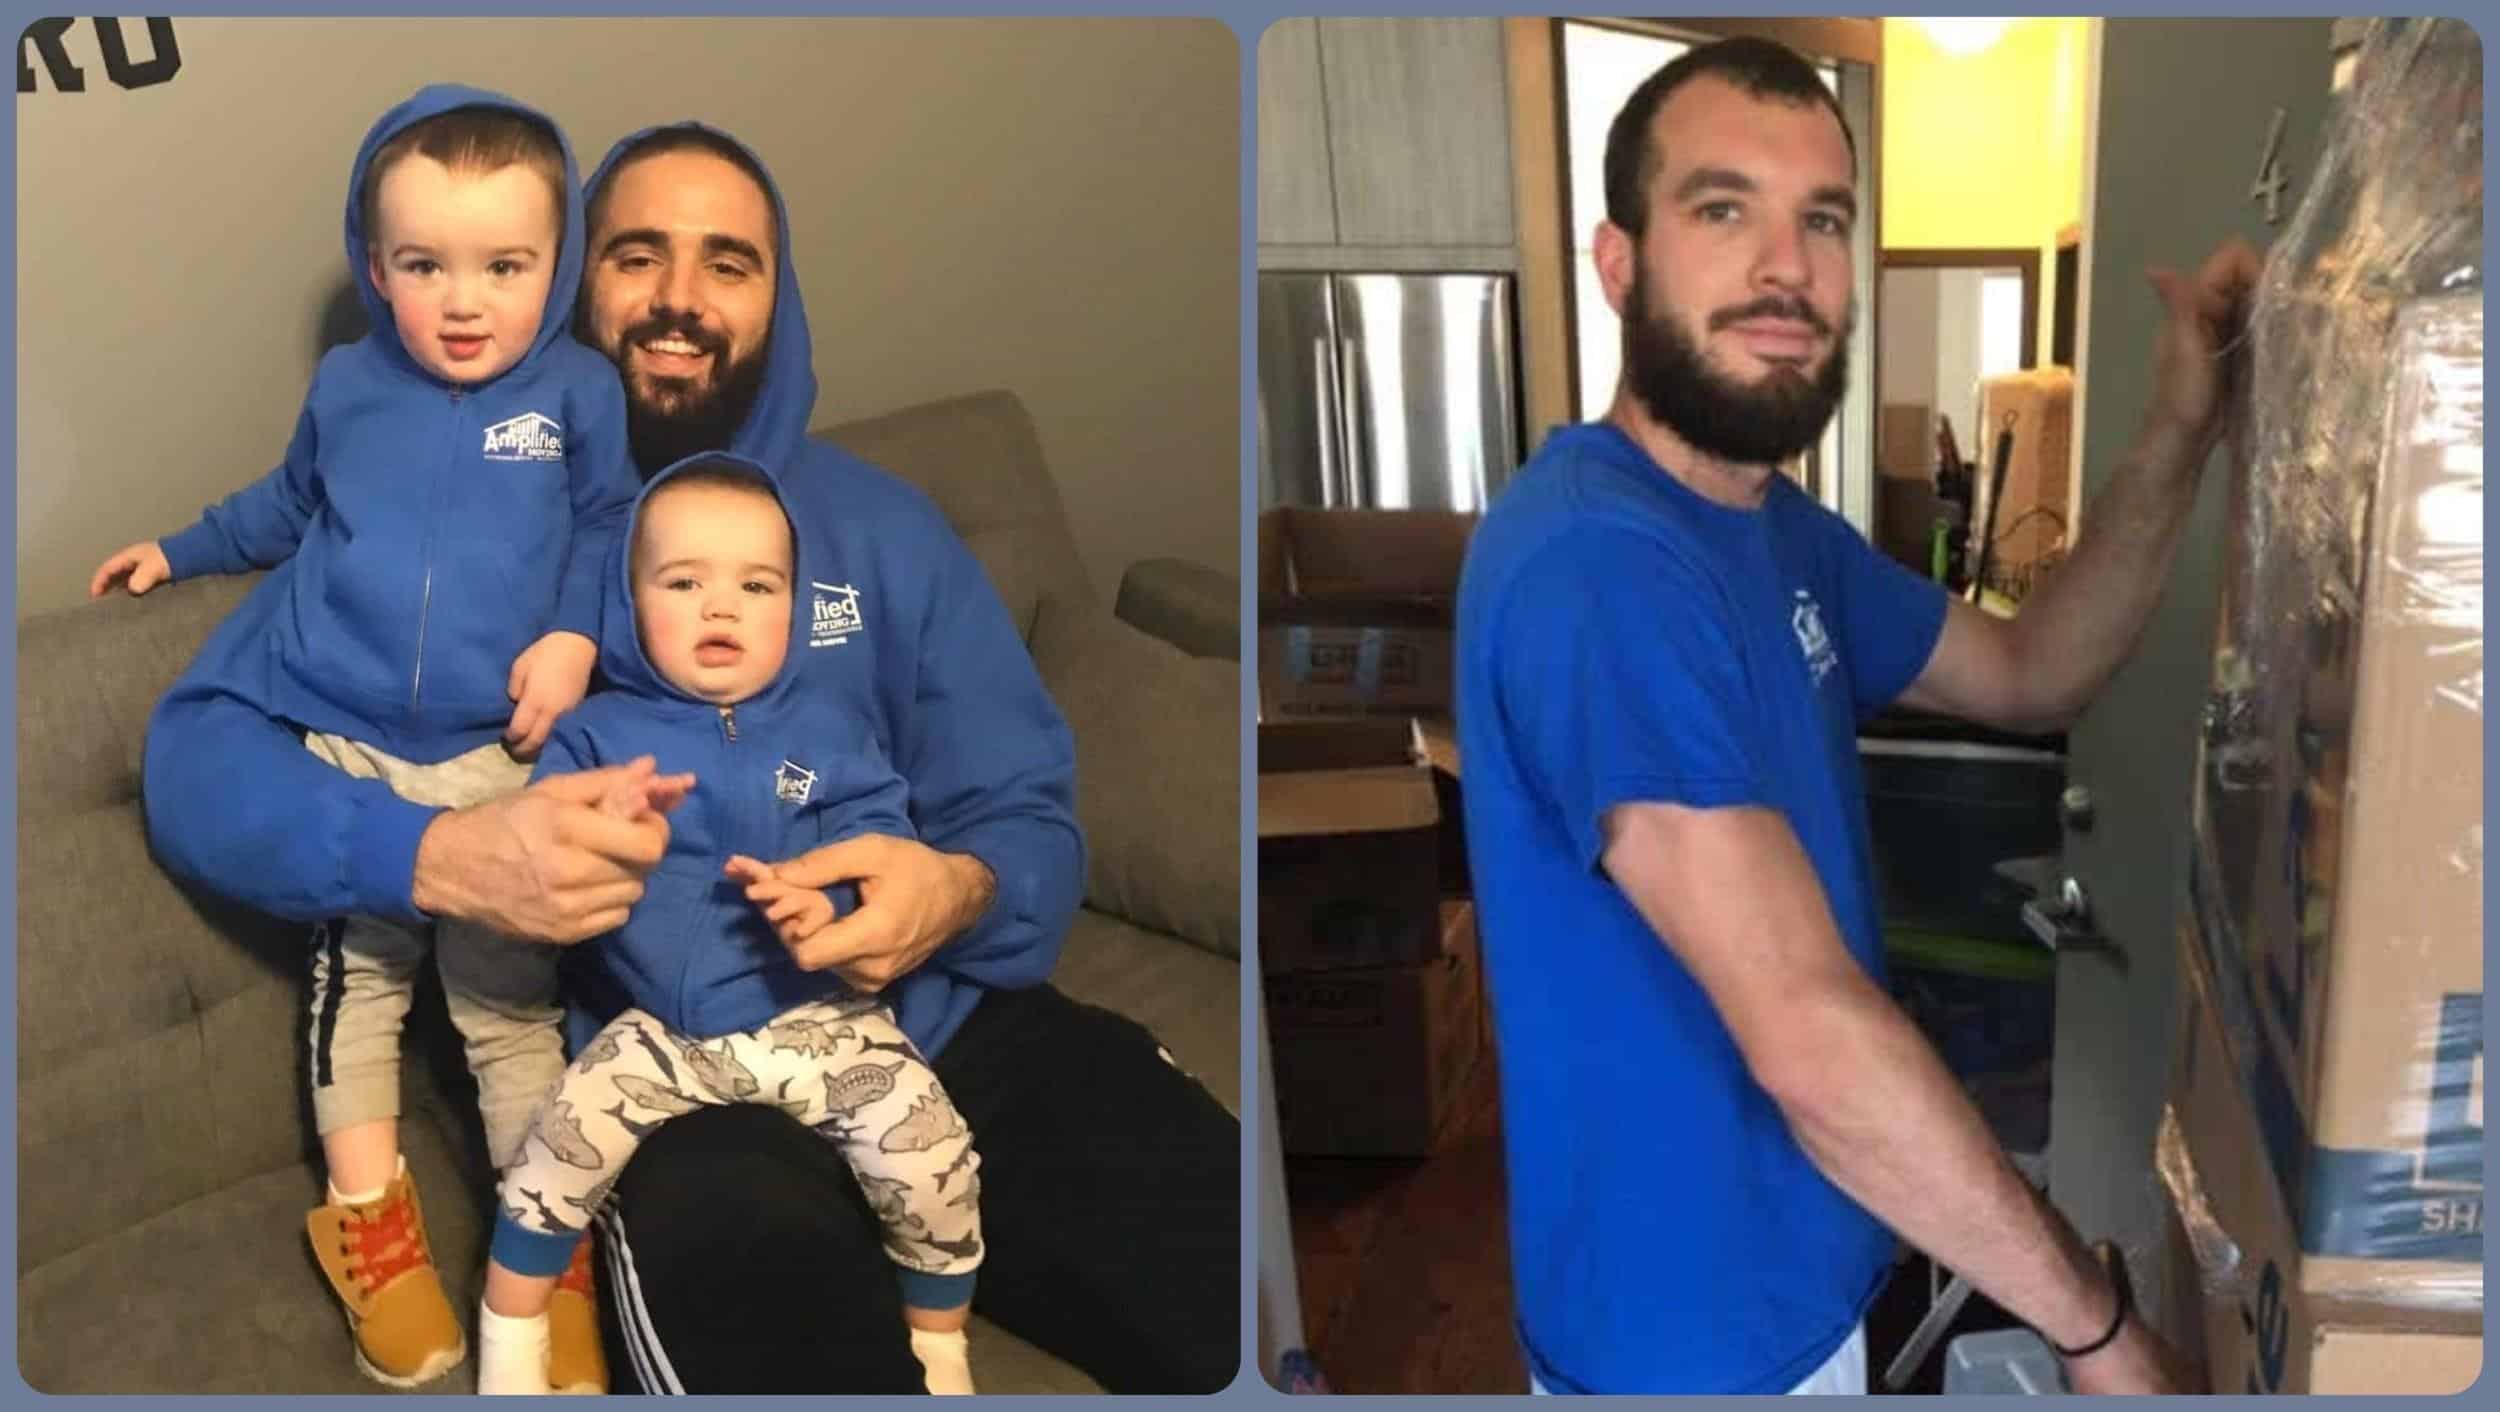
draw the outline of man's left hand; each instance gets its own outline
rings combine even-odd
[[[2147,416],[2147,435],[2165,439],[2199,466],[2223,432],[2229,388],[2227,355],[2245,328],[2250,300],[2262,268],[2262,256],[2246,240],[2233,236],[2216,248],[2192,278],[2161,267],[2147,272],[2167,311],[2156,337],[2153,400]]]
[[[794,960],[805,971],[832,969],[860,991],[873,994],[914,969],[988,910],[996,882],[988,867],[970,855],[944,853],[912,839],[870,833],[828,845],[775,865],[772,874],[785,886],[821,889],[845,881],[857,883],[862,904],[851,914],[789,944]]]

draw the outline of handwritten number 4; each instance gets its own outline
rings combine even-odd
[[[2274,112],[2266,135],[2256,176],[2249,191],[2249,200],[2263,202],[2265,223],[2272,225],[2279,221],[2281,200],[2289,185],[2280,164],[2280,148],[2287,121],[2286,111],[2279,106]]]

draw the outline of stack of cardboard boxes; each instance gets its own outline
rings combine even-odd
[[[1456,1100],[1487,1046],[1473,911],[1465,900],[1454,780],[1433,765],[1419,718],[1442,722],[1450,708],[1454,595],[1472,516],[1416,511],[1330,511],[1272,509],[1259,521],[1259,954],[1283,1149],[1294,1155],[1423,1156],[1446,1140]]]
[[[2232,547],[2217,676],[2198,773],[2190,909],[2180,928],[2184,996],[2160,1164],[2202,1296],[2200,1335],[2214,1392],[2453,1392],[2481,1373],[2483,1125],[2481,291],[2473,289],[2406,301],[2386,321],[2380,360],[2388,380],[2376,411],[2286,439],[2309,458],[2260,463]]]

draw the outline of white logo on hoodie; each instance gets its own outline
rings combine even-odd
[[[786,759],[781,764],[775,775],[775,794],[779,801],[795,805],[805,805],[809,798],[816,778],[816,774]]]
[[[839,645],[864,627],[859,591],[853,586],[810,581],[815,591],[812,602],[809,641],[811,647]]]
[[[561,461],[565,454],[562,426],[553,419],[537,412],[528,412],[485,428],[483,454],[489,460],[512,461]]]

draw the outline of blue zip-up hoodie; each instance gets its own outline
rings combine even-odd
[[[799,676],[810,631],[810,566],[802,540],[794,567],[788,650],[783,669],[757,694],[725,708],[686,691],[661,676],[636,634],[630,547],[644,504],[689,464],[740,465],[772,484],[765,469],[742,458],[705,453],[668,467],[646,486],[612,558],[605,612],[611,630],[601,644],[605,689],[562,718],[538,763],[537,777],[623,763],[647,754],[697,777],[693,793],[671,813],[668,849],[624,927],[566,952],[569,1049],[577,1050],[628,1004],[646,1011],[676,1032],[701,1040],[754,1029],[796,1005],[849,991],[835,972],[803,972],[724,864],[734,854],[775,862],[866,832],[913,838],[906,783],[887,762],[872,730],[829,694],[804,690]],[[834,889],[838,913],[856,905],[854,888]]]
[[[925,844],[980,859],[996,877],[996,897],[982,918],[882,994],[922,1052],[934,1055],[986,989],[1031,987],[1048,978],[1084,887],[1084,850],[1074,816],[1074,742],[980,565],[932,502],[917,489],[806,433],[815,398],[812,347],[781,196],[772,189],[777,283],[761,393],[727,449],[770,470],[793,517],[812,578],[793,607],[808,618],[810,637],[790,670],[803,690],[828,695],[867,728],[909,788],[908,815]],[[159,857],[175,874],[278,915],[312,921],[354,911],[420,920],[410,896],[419,841],[436,812],[315,761],[288,732],[200,678],[199,664],[157,709],[147,744],[143,791]],[[252,629],[247,605],[202,650],[207,662]],[[586,190],[597,191],[621,156],[661,128],[629,135],[604,160]]]
[[[582,265],[583,209],[566,146],[562,241],[537,336],[515,365],[482,384],[452,385],[427,370],[402,346],[388,306],[367,275],[369,238],[359,197],[376,151],[411,125],[462,107],[492,107],[547,121],[501,94],[437,84],[386,112],[367,134],[350,169],[344,246],[372,331],[323,356],[281,465],[204,513],[199,523],[161,542],[174,578],[276,567],[285,602],[264,607],[257,653],[245,643],[215,684],[300,727],[350,736],[421,764],[446,759],[499,738],[514,708],[505,690],[515,658],[546,632],[559,628],[598,637],[600,568],[634,493],[621,384],[612,366],[568,335]]]

